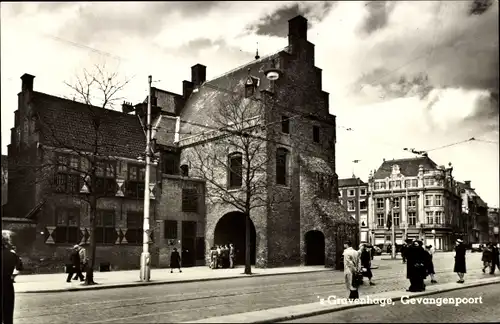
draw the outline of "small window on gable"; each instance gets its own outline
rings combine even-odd
[[[242,157],[241,153],[234,153],[230,155],[229,156],[229,164],[228,162],[229,168],[228,172],[229,176],[229,188],[240,188],[242,185],[242,177],[243,173],[242,164]]]
[[[184,164],[180,166],[181,174],[184,177],[188,177],[189,175],[189,169],[188,165]]]
[[[287,182],[288,174],[288,157],[289,151],[283,148],[278,148],[276,152],[276,183],[279,185],[288,185],[288,180]]]
[[[286,116],[282,116],[281,119],[281,123],[282,133],[289,134],[290,130],[289,127],[289,118]]]
[[[320,130],[319,126],[313,126],[313,140],[315,143],[319,143],[320,141]]]

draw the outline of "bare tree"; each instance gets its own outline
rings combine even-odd
[[[90,212],[90,231],[89,262],[86,272],[85,285],[95,285],[93,272],[95,264],[96,250],[97,205],[99,200],[108,197],[115,196],[117,189],[116,180],[116,163],[118,155],[116,140],[105,133],[105,129],[117,121],[112,117],[115,113],[110,109],[118,101],[123,100],[118,95],[131,80],[121,80],[117,72],[111,73],[107,72],[104,65],[95,65],[92,71],[84,69],[82,76],[77,76],[74,83],[64,82],[74,93],[74,101],[82,106],[80,110],[82,118],[81,123],[85,125],[86,133],[79,133],[77,129],[67,134],[59,132],[58,124],[52,118],[48,118],[43,112],[38,111],[37,115],[41,132],[46,140],[57,150],[67,153],[67,155],[54,154],[42,162],[38,167],[38,179],[52,178],[51,185],[56,187],[61,184],[58,182],[57,171],[66,171],[69,175],[67,192],[88,204]],[[99,100],[100,104],[93,104]]]

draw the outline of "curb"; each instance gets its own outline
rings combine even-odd
[[[327,268],[319,270],[313,270],[297,272],[262,274],[257,274],[259,273],[249,275],[231,276],[224,277],[206,278],[188,279],[173,281],[164,281],[136,282],[112,284],[100,284],[89,286],[82,286],[78,287],[53,289],[35,290],[31,290],[15,292],[21,294],[52,293],[81,291],[126,288],[134,287],[162,285],[197,282],[214,281],[233,279],[237,279],[248,278],[276,276],[283,275],[315,273],[319,272],[336,271],[332,268],[333,269]]]
[[[230,315],[218,317],[207,318],[199,320],[186,322],[184,323],[272,323],[281,322],[303,318],[310,317],[332,313],[349,309],[375,305],[369,303],[363,304],[363,303],[347,305],[333,305],[330,307],[323,307],[323,309],[299,311],[294,315],[291,309],[303,306],[314,305],[321,305],[318,303],[307,304],[283,307],[258,311]],[[393,295],[385,298],[385,300],[400,301],[403,296],[407,296],[411,299],[423,296],[427,296],[464,289],[483,286],[500,283],[500,278],[493,278],[474,282],[467,284],[463,284],[448,288],[439,288],[433,291],[429,291],[414,293],[401,294],[401,291],[394,291],[381,293],[369,297],[373,299],[380,298],[385,295]],[[441,284],[444,285],[449,285],[454,283]],[[281,316],[279,313],[285,314]],[[255,316],[255,319],[250,318]]]

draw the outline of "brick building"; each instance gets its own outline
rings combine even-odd
[[[342,205],[347,208],[347,210],[350,214],[358,223],[360,227],[360,241],[368,243],[368,184],[353,175],[353,178],[339,179],[339,199]]]
[[[241,104],[254,104],[264,109],[242,121],[257,129],[263,144],[258,153],[268,157],[264,166],[265,172],[258,175],[266,184],[259,196],[267,203],[251,211],[251,254],[254,263],[259,267],[307,264],[322,264],[339,267],[343,241],[350,238],[356,245],[358,239],[358,224],[338,202],[338,185],[335,170],[336,117],[329,113],[328,94],[321,88],[321,69],[314,66],[314,45],[307,40],[307,20],[299,15],[289,21],[289,46],[278,52],[255,60],[210,81],[206,81],[206,66],[195,64],[191,70],[191,81],[183,81],[183,94],[177,94],[156,88],[152,89],[152,122],[155,126],[154,145],[159,162],[152,172],[150,188],[152,192],[151,223],[155,224],[151,249],[153,266],[163,267],[168,265],[170,252],[175,246],[181,251],[184,266],[206,264],[209,248],[214,244],[234,243],[239,251],[236,262],[241,264],[244,254],[244,215],[230,204],[210,201],[208,187],[204,178],[195,172],[193,154],[203,147],[214,148],[213,152],[226,152],[217,157],[232,165],[239,162],[239,172],[225,166],[211,170],[220,177],[221,186],[229,187],[232,195],[242,194],[242,185],[236,186],[232,179],[240,177],[244,167],[241,163],[241,152],[227,145],[221,149],[221,130],[209,132],[216,106],[227,99],[227,93],[238,95]],[[140,184],[142,165],[135,158],[144,151],[145,139],[142,126],[147,101],[136,105],[123,103],[122,112],[108,111],[111,118],[104,137],[113,139],[110,144],[116,164],[108,178],[116,190],[113,195],[100,200],[99,206],[106,218],[113,242],[99,243],[97,253],[98,262],[107,260],[118,269],[139,267],[140,242],[133,234],[141,231],[142,193],[127,194],[129,188]],[[11,206],[22,218],[34,220],[30,247],[39,255],[62,256],[72,242],[59,242],[59,232],[70,233],[69,227],[75,227],[79,240],[87,239],[88,207],[68,192],[58,192],[38,185],[33,189],[25,184],[31,174],[8,175],[17,188],[9,192]],[[62,150],[53,143],[45,143],[41,128],[32,117],[34,110],[58,126],[63,138],[72,139],[76,135],[85,136],[89,131],[84,126],[88,121],[81,104],[33,91],[33,76],[24,75],[9,153],[15,160],[45,158]],[[68,208],[63,229],[59,229],[57,212],[63,205]],[[264,72],[270,68],[275,68],[280,79],[269,81]],[[278,205],[270,197],[282,197]],[[180,124],[179,139],[173,136]],[[20,195],[28,197],[21,202]]]
[[[461,208],[461,228],[465,238],[464,241],[469,244],[488,242],[489,238],[488,227],[488,206],[481,198],[471,186],[471,181],[466,181],[462,182],[458,182],[458,184],[462,201]]]
[[[422,238],[426,245],[433,245],[438,250],[451,250],[459,228],[460,208],[461,201],[458,188],[452,174],[452,168],[439,167],[428,156],[409,159],[385,160],[374,174],[370,174],[369,185],[369,222],[371,241],[378,245],[382,244],[386,245],[391,243],[391,231],[389,225],[391,208],[394,215],[394,223],[396,238],[396,244],[401,244],[407,238]]]

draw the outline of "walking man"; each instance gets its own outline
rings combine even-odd
[[[84,277],[81,271],[81,265],[79,251],[79,246],[75,245],[72,250],[70,256],[70,265],[69,263],[70,268],[68,272],[67,280],[66,280],[69,284],[74,273],[78,277],[82,283],[84,281]]]
[[[82,273],[86,271],[86,269],[88,261],[86,249],[83,247],[83,243],[81,243],[78,247],[78,251],[80,259],[80,269],[82,272]],[[78,280],[78,276],[76,274],[73,279],[74,280]]]
[[[435,279],[435,273],[433,261],[433,255],[435,251],[435,249],[431,246],[433,245],[429,245],[427,246],[426,247],[426,251],[429,255],[427,261],[427,274],[430,275],[431,279],[431,283],[437,283],[437,281]]]
[[[358,299],[359,297],[358,286],[355,281],[356,281],[356,276],[359,272],[360,268],[359,259],[359,255],[358,251],[354,250],[350,241],[347,241],[344,245],[345,249],[343,253],[344,267],[344,275],[346,287],[349,292],[349,299]]]
[[[490,271],[493,269],[492,264],[493,251],[492,250],[491,243],[486,243],[483,249],[482,257],[483,265],[482,272],[485,273],[486,268],[490,267]]]
[[[456,283],[464,283],[464,276],[466,272],[466,248],[461,239],[457,239],[455,249],[456,254],[455,255],[455,261],[454,270],[458,275],[459,279]]]
[[[177,248],[174,248],[172,254],[171,252],[170,265],[171,269],[171,273],[173,273],[173,269],[178,269],[180,273],[182,272],[181,267],[181,258],[179,253],[177,250]]]
[[[230,247],[229,255],[230,259],[230,268],[234,268],[235,254],[235,249],[233,244],[231,242]]]
[[[369,285],[375,285],[372,281],[372,277],[373,277],[371,269],[371,255],[370,248],[365,245],[366,244],[361,244],[360,249],[361,253],[360,255],[360,259],[362,270],[362,272],[363,276],[368,278],[369,280]]]
[[[492,265],[490,270],[490,274],[494,274],[497,266],[500,270],[500,261],[499,250],[497,246],[497,244],[492,244]]]

